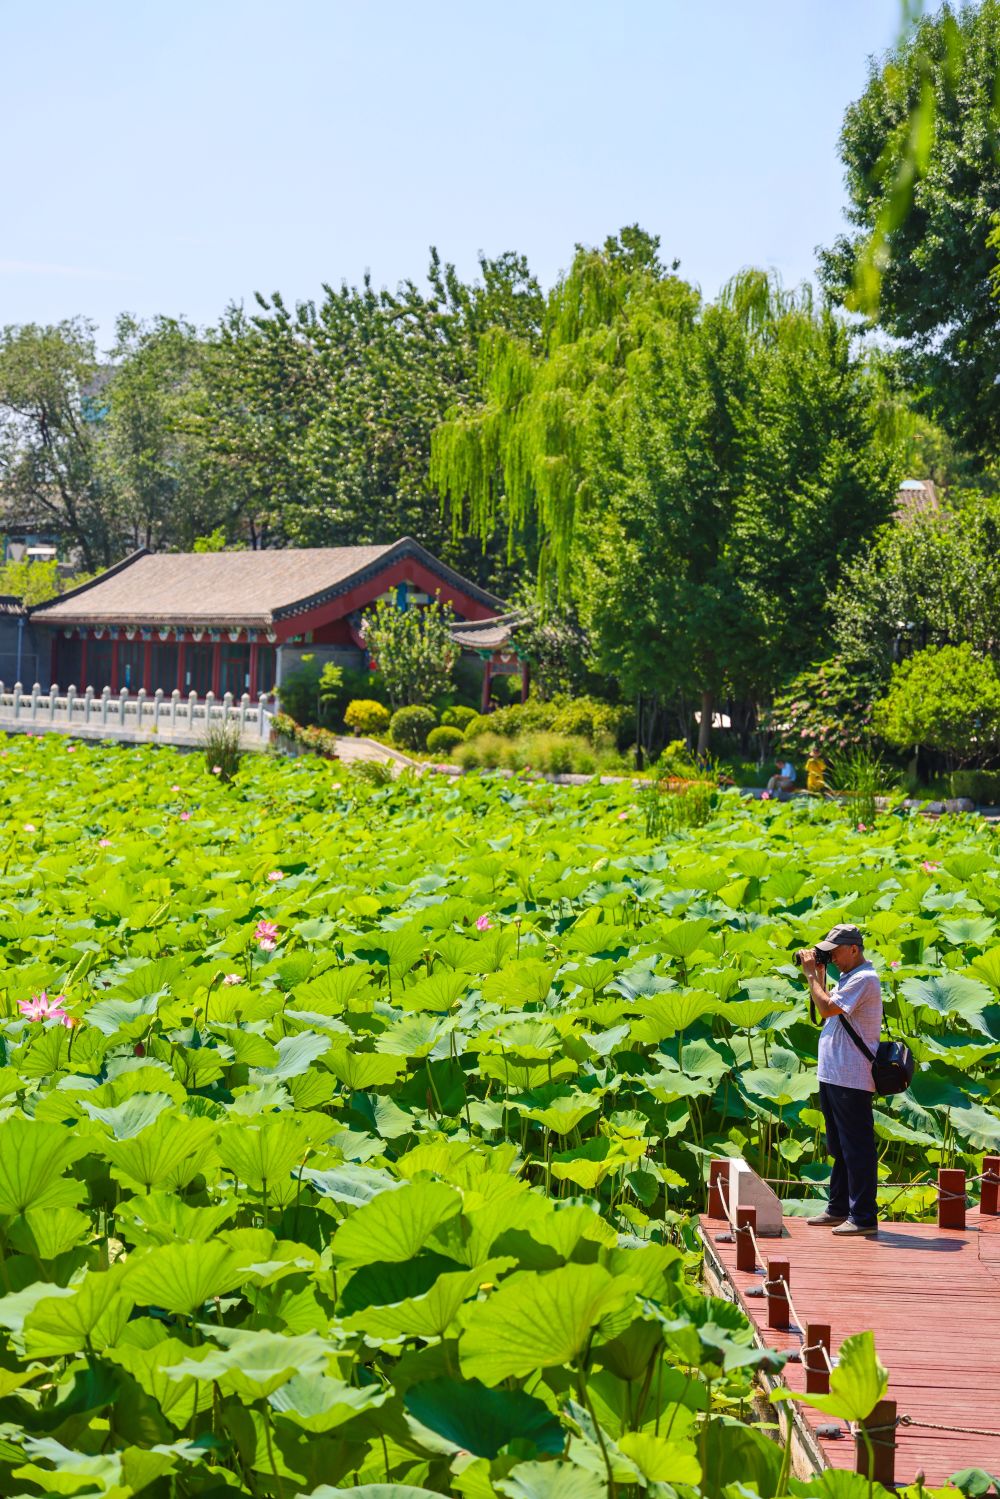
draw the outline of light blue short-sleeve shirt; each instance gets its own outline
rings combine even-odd
[[[818,1056],[818,1081],[870,1092],[875,1091],[870,1062],[857,1047],[838,1016],[831,1016],[824,1023],[820,1032]],[[882,1003],[880,981],[871,963],[866,960],[851,972],[842,976],[830,993],[830,999],[844,1011],[854,1029],[873,1053],[879,1041],[882,1023]]]

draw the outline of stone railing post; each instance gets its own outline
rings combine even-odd
[[[21,697],[23,689],[21,682],[15,682],[13,692],[13,700],[14,718],[19,719],[20,715],[21,701]]]
[[[66,698],[66,719],[68,724],[72,723],[73,706],[76,693],[76,688],[75,684],[71,684],[67,687]]]
[[[198,699],[197,692],[192,690],[188,697],[187,712],[188,710],[188,731],[189,735],[193,735],[195,730],[195,718]]]
[[[87,686],[84,696],[84,725],[89,727],[94,695],[94,690],[92,686]]]
[[[54,723],[57,709],[57,701],[59,689],[57,683],[51,683],[49,691],[49,722]]]
[[[267,720],[269,711],[269,695],[266,693],[261,693],[258,699],[257,708],[259,735],[262,739],[266,738],[268,733]]]
[[[239,730],[241,739],[245,729],[250,703],[249,693],[244,692],[241,697],[240,701],[239,716]]]
[[[154,694],[153,719],[153,729],[154,733],[158,733],[159,729],[159,724],[164,694],[162,689],[157,688]]]
[[[129,691],[127,687],[122,687],[118,697],[118,725],[120,730],[124,730],[125,726],[126,710],[126,706],[129,696]]]
[[[170,706],[170,730],[172,736],[176,733],[176,724],[180,695],[179,690],[175,688],[171,693]]]
[[[215,701],[214,693],[210,689],[205,696],[205,725],[206,733],[210,732],[211,726],[212,712]]]
[[[143,731],[143,717],[146,699],[146,692],[144,687],[140,687],[137,692],[136,697],[137,729],[140,733]]]
[[[106,728],[108,721],[109,705],[111,693],[110,687],[106,686],[102,689],[101,698],[101,726]]]
[[[31,699],[31,709],[30,716],[33,723],[37,721],[39,702],[41,692],[40,683],[33,683]]]

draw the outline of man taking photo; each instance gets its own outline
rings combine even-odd
[[[878,1045],[883,1020],[880,981],[871,963],[864,957],[862,933],[855,925],[836,925],[814,949],[801,949],[796,956],[809,987],[810,998],[824,1021],[819,1039],[818,1070],[820,1102],[825,1122],[828,1154],[834,1159],[826,1211],[807,1221],[814,1226],[831,1226],[835,1235],[877,1235],[877,1155],[873,1118],[874,1085],[870,1060],[856,1044],[844,1022],[843,1016],[873,1053]],[[840,978],[831,991],[827,985],[827,963],[835,964]]]

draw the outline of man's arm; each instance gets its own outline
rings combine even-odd
[[[830,997],[826,985],[826,970],[818,968],[813,959],[803,957],[803,974],[808,984],[811,999],[820,1015],[825,1019],[845,1013]]]

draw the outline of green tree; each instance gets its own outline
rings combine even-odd
[[[139,547],[191,549],[196,537],[225,522],[225,497],[209,482],[197,437],[189,429],[188,414],[197,396],[207,350],[205,342],[194,327],[183,320],[158,318],[146,324],[124,315],[118,321],[112,354],[113,372],[102,391],[102,412],[97,449],[98,467],[114,530],[116,551]]]
[[[894,660],[907,649],[968,643],[978,653],[1000,658],[1000,499],[973,492],[951,492],[951,509],[917,513],[881,529],[870,543],[849,561],[832,599],[833,634],[838,651],[853,665],[858,665],[887,681]]]
[[[901,749],[924,747],[944,753],[953,767],[989,757],[1000,743],[1000,680],[995,663],[989,657],[979,656],[969,644],[926,649],[894,667],[887,695],[875,705],[874,728],[889,743]]]
[[[491,535],[504,497],[511,526],[537,521],[547,564],[576,603],[599,669],[617,677],[625,694],[676,702],[686,723],[693,700],[701,704],[700,747],[706,748],[714,703],[728,690],[761,694],[819,652],[828,626],[828,579],[872,526],[888,515],[897,480],[894,450],[883,420],[887,392],[873,361],[855,356],[849,331],[828,309],[815,309],[807,295],[789,295],[761,273],[738,277],[715,306],[703,307],[696,293],[663,266],[656,241],[633,227],[598,251],[582,250],[549,299],[540,354],[505,333],[487,338],[483,363],[484,397],[478,412],[460,412],[434,435],[431,476],[465,523]]]
[[[7,326],[0,334],[0,485],[6,517],[60,532],[80,552],[88,571],[110,562],[116,549],[96,466],[102,371],[97,359],[92,325],[79,318],[51,326]]]
[[[362,629],[367,649],[376,664],[393,708],[426,702],[447,689],[458,651],[451,636],[452,609],[438,600],[423,608],[413,607],[401,609],[387,600],[381,600],[363,618]]]
[[[821,258],[823,281],[835,296],[870,311],[881,328],[906,343],[905,366],[914,385],[926,388],[929,403],[958,441],[986,458],[997,454],[1000,411],[1000,313],[991,277],[998,258],[991,236],[1000,213],[1000,120],[996,105],[1000,58],[1000,2],[985,0],[980,6],[944,7],[935,15],[921,20],[886,58],[872,63],[867,88],[846,113],[839,145],[848,188],[847,218],[852,226]],[[875,279],[878,294],[865,296],[865,285]]]

